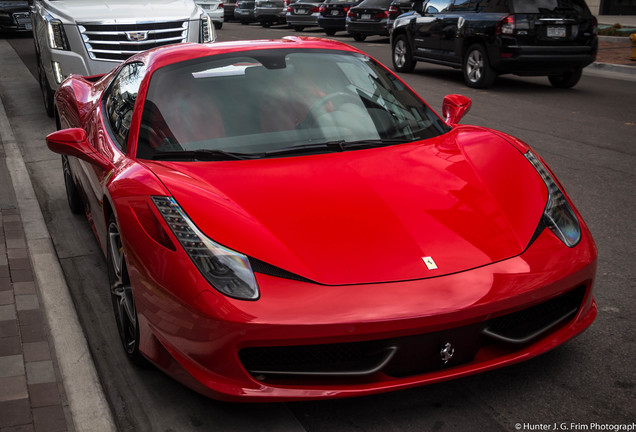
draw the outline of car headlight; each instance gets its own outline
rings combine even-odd
[[[569,247],[574,247],[581,240],[581,230],[579,222],[572,208],[565,197],[565,195],[548,170],[533,152],[529,151],[524,155],[537,171],[545,183],[548,190],[548,200],[543,215],[543,219],[546,224],[563,243]]]
[[[207,43],[214,42],[216,38],[215,31],[210,17],[206,13],[202,13],[200,19],[201,17],[201,30],[200,39],[201,43]]]
[[[227,248],[213,241],[202,233],[173,198],[162,196],[153,196],[152,200],[179,242],[202,274],[213,287],[225,295],[235,298],[246,300],[255,300],[260,296],[256,280],[247,256]]]
[[[65,32],[63,24],[60,20],[51,18],[47,18],[47,35],[48,41],[50,48],[64,50],[70,50],[70,48]]]

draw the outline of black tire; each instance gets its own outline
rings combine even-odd
[[[240,21],[241,25],[249,25],[250,22],[245,20],[242,20]]]
[[[305,27],[303,26],[295,25],[297,26],[293,26],[293,29],[298,32],[302,32],[303,31]]]
[[[485,47],[480,44],[473,44],[466,52],[462,67],[465,82],[467,86],[474,88],[478,88],[482,89],[491,87],[497,75],[490,65],[487,53]]]
[[[140,339],[138,321],[132,289],[127,270],[119,228],[113,215],[109,218],[107,238],[107,262],[110,291],[114,314],[121,342],[128,359],[139,366],[146,366],[148,362],[139,351],[139,343]]]
[[[37,65],[38,67],[38,73],[40,88],[42,93],[45,110],[47,115],[52,118],[54,115],[54,93],[49,84],[44,71],[39,60],[38,61]]]
[[[262,23],[261,21],[261,26],[264,28],[269,28],[271,26],[271,22],[267,21],[263,21]]]
[[[222,28],[223,26],[223,22],[221,22],[215,21],[213,24],[215,29],[217,29],[217,30]]]
[[[582,69],[578,68],[567,72],[560,75],[552,75],[548,76],[548,78],[553,87],[566,89],[571,88],[576,85],[579,81],[581,77],[582,73]]]
[[[329,29],[325,29],[325,34],[328,36],[334,36],[336,34],[336,30]]]
[[[68,204],[70,209],[72,213],[77,214],[84,214],[84,205],[76,185],[74,183],[67,155],[62,155],[62,161],[63,171],[65,186]]]
[[[353,33],[353,39],[359,42],[363,42],[367,37],[366,35],[359,33]]]
[[[405,35],[400,35],[395,40],[392,46],[392,61],[394,69],[398,72],[403,72],[408,73],[414,70],[416,62],[413,58],[411,48],[407,38]]]

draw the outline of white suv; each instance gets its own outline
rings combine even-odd
[[[163,45],[186,42],[212,42],[215,38],[214,28],[208,15],[192,0],[98,0],[30,0],[30,12],[33,30],[40,84],[47,114],[53,116],[53,94],[65,77],[72,73],[87,76],[101,75],[111,70],[119,63],[137,52]]]

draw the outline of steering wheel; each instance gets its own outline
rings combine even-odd
[[[338,91],[329,94],[312,103],[307,112],[305,121],[303,123],[307,122],[309,119],[309,123],[316,123],[317,118],[321,115],[329,112],[326,106],[328,102],[332,102],[335,108],[347,102],[359,105],[360,103],[360,98],[356,95],[347,92]],[[340,105],[336,103],[340,101]]]

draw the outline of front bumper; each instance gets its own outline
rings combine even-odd
[[[550,350],[578,334],[591,324],[597,314],[592,289],[596,268],[596,249],[585,227],[582,240],[573,250],[566,247],[547,229],[522,255],[483,267],[442,277],[411,281],[353,286],[325,286],[255,273],[262,294],[258,301],[243,301],[227,298],[210,287],[181,252],[161,251],[137,241],[136,251],[150,251],[147,256],[129,254],[131,276],[139,317],[142,352],[159,367],[183,383],[205,395],[221,400],[280,401],[357,396],[408,388],[478,373],[525,360]],[[563,297],[576,304],[574,310],[552,326],[526,329],[510,343],[500,330],[494,338],[483,332],[506,320],[548,309]],[[335,365],[324,363],[314,353],[324,349],[338,354],[340,350],[359,350],[365,358],[352,365],[351,354],[345,354]],[[447,342],[456,353],[446,365],[440,355]],[[415,355],[384,357],[393,346]],[[160,265],[166,262],[176,269],[192,268],[191,272],[171,272]],[[178,293],[166,287],[181,287]],[[291,356],[296,358],[295,365],[289,363]],[[412,349],[413,342],[422,349]],[[404,364],[391,363],[393,358]]]

